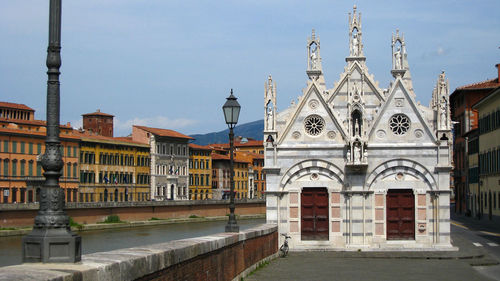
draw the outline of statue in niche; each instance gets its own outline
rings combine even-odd
[[[367,163],[368,152],[365,146],[363,153],[363,162],[366,163]]]
[[[402,58],[401,49],[399,45],[397,49],[397,50],[394,54],[395,60],[394,65],[394,69],[398,69],[396,70],[402,69]]]
[[[358,56],[358,51],[359,49],[358,44],[359,46],[359,41],[357,37],[357,33],[356,32],[353,36],[352,45],[352,51],[351,49],[352,56]]]
[[[310,48],[311,53],[310,54],[310,68],[314,70],[315,69],[316,69],[318,64],[317,63],[318,58],[317,51],[318,53],[318,48],[316,44],[311,44]]]
[[[349,147],[346,153],[347,162],[351,162],[351,148]]]
[[[446,99],[444,96],[443,99],[441,103],[440,104],[440,128],[442,129],[446,129],[447,121],[447,110]]]
[[[268,109],[267,118],[267,128],[268,130],[272,130],[274,129],[273,114],[272,108],[270,108]]]
[[[359,163],[361,159],[361,149],[359,143],[356,143],[354,147],[354,161],[355,163]]]

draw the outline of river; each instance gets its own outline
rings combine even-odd
[[[127,248],[165,242],[169,241],[202,236],[223,232],[227,221],[212,221],[208,222],[197,222],[170,224],[147,227],[142,227],[119,229],[87,231],[77,233],[82,237],[82,254],[109,251],[122,248]],[[11,237],[0,237],[0,267],[4,266],[22,264],[22,244],[21,242],[22,236],[13,236]],[[243,220],[237,220],[241,230],[243,230],[265,223],[265,219],[253,219]]]

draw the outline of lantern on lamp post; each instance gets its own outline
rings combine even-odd
[[[234,151],[234,134],[233,129],[237,124],[241,107],[237,101],[237,98],[233,94],[233,90],[231,89],[230,95],[227,100],[223,106],[223,110],[226,124],[228,125],[229,131],[230,153],[230,201],[229,205],[230,211],[228,222],[225,228],[225,232],[239,232],[239,227],[237,224],[235,215],[234,210],[235,210],[234,197],[234,172],[233,165],[234,161],[233,157]]]

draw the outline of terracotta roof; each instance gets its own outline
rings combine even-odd
[[[101,116],[110,117],[114,117],[114,115],[109,114],[101,112],[100,112],[99,108],[96,112],[92,113],[82,114],[82,116]]]
[[[208,146],[209,145],[204,146],[195,144],[193,143],[189,143],[189,148],[201,150],[210,150],[208,151],[212,150],[212,147]]]
[[[74,135],[79,137],[83,140],[92,141],[100,141],[110,143],[120,143],[124,145],[137,145],[145,147],[149,147],[150,146],[144,144],[144,143],[133,141],[132,138],[128,137],[109,137],[100,135],[96,135],[88,132],[89,131],[83,131],[85,132],[74,130],[73,133]]]
[[[19,109],[32,111],[34,112],[35,110],[23,104],[12,103],[8,102],[0,102],[0,107],[7,108]]]
[[[0,118],[0,122],[12,123],[17,124],[31,125],[40,126],[46,126],[46,121],[42,120],[30,120],[14,119]],[[60,124],[60,128],[64,128],[68,129],[73,127],[66,125],[68,124]]]
[[[228,161],[230,160],[230,156],[228,155],[224,155],[216,153],[212,153],[211,156],[212,160],[228,160]]]
[[[176,131],[166,129],[154,128],[142,126],[134,125],[134,127],[138,128],[156,135],[160,136],[177,138],[188,139],[195,139],[191,137],[183,134]]]
[[[487,81],[478,82],[462,86],[457,88],[457,90],[463,90],[482,89],[487,89],[499,87],[500,85],[498,78],[494,78],[496,79],[485,80]]]
[[[236,141],[234,143],[234,147],[263,147],[263,141],[261,140],[250,140],[248,141],[243,143]],[[230,146],[229,143],[218,143],[216,144],[210,144],[210,146],[218,148],[229,149]]]
[[[32,136],[38,136],[44,138],[45,138],[46,134],[46,131],[31,131],[23,129],[13,128],[1,128],[0,126],[0,133],[17,134],[27,135]],[[81,138],[73,134],[73,132],[69,134],[63,133],[65,132],[60,132],[60,135],[59,135],[61,139],[79,139]]]

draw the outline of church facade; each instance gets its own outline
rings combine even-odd
[[[268,223],[278,224],[279,231],[292,237],[289,242],[290,248],[295,250],[326,249],[450,249],[450,179],[452,142],[448,84],[444,72],[440,74],[429,107],[418,103],[412,85],[404,37],[397,31],[392,37],[392,74],[394,78],[387,89],[381,89],[368,70],[363,51],[361,16],[355,8],[349,15],[349,53],[344,71],[332,88],[327,88],[322,70],[319,37],[313,32],[307,43],[307,85],[299,98],[286,109],[278,112],[276,106],[277,95],[276,84],[270,76],[265,84],[264,112],[265,170],[267,178],[266,205]]]

